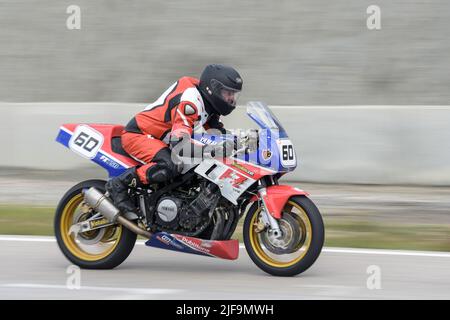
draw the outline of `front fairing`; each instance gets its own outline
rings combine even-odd
[[[258,165],[269,168],[278,172],[286,172],[293,171],[297,165],[297,159],[295,151],[286,131],[282,126],[280,122],[267,106],[267,105],[261,102],[250,102],[247,106],[247,115],[260,126],[259,135],[259,143],[256,157]]]
[[[250,118],[258,124],[261,129],[258,132],[258,146],[256,150],[250,153],[241,154],[236,157],[246,162],[252,163],[277,172],[287,172],[292,171],[296,168],[297,164],[296,156],[294,148],[284,128],[276,117],[264,103],[260,102],[250,102],[247,107],[247,113]],[[215,144],[225,139],[233,139],[235,135],[212,135],[205,133],[193,135],[195,139],[205,144]]]

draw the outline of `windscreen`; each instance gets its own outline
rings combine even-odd
[[[270,130],[274,133],[278,133],[279,137],[283,138],[287,137],[287,133],[277,118],[265,103],[258,101],[252,101],[247,104],[247,114],[262,128]]]

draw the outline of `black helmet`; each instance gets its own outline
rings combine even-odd
[[[213,64],[206,66],[200,78],[199,88],[202,95],[217,113],[221,115],[227,115],[235,109],[237,100],[242,87],[242,79],[237,71],[233,68],[228,66],[216,64]]]

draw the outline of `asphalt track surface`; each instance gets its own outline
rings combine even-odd
[[[69,288],[67,284],[75,285],[70,262],[60,252],[53,237],[0,236],[0,299],[182,299],[193,300],[216,299],[261,299],[265,300],[290,299],[450,299],[450,253],[336,248],[324,248],[320,257],[312,267],[301,275],[291,278],[280,278],[267,275],[256,267],[249,258],[244,248],[241,248],[239,260],[230,261],[172,252],[144,246],[142,241],[138,241],[132,253],[122,265],[112,270],[80,270],[80,288]],[[378,273],[379,281],[372,281]],[[372,274],[373,267],[378,271]]]

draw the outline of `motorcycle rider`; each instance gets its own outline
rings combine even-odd
[[[219,117],[229,115],[235,109],[237,100],[242,87],[242,79],[238,72],[232,67],[218,64],[207,65],[198,80],[192,77],[182,77],[165,91],[159,98],[130,120],[121,135],[123,147],[127,153],[143,164],[130,168],[122,174],[109,180],[106,185],[106,189],[117,207],[123,212],[135,212],[136,208],[128,194],[128,187],[141,187],[148,184],[164,182],[168,181],[179,174],[177,165],[172,161],[171,150],[176,144],[186,137],[190,138],[193,132],[199,128],[220,130],[222,134],[226,132]]]

